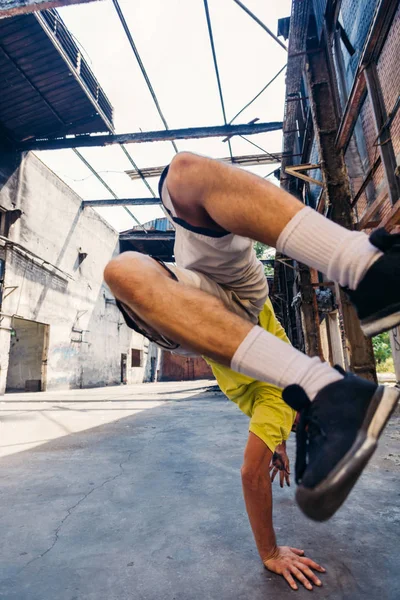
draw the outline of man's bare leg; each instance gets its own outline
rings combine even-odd
[[[217,230],[222,228],[230,232],[253,239],[274,247],[281,232],[294,215],[305,207],[302,203],[283,190],[263,179],[243,170],[212,159],[184,152],[175,156],[171,163],[167,177],[167,186],[178,215],[193,225]]]
[[[258,380],[268,382],[283,388],[293,383],[301,385],[311,397],[322,386],[342,378],[336,371],[315,357],[310,358],[270,333],[235,314],[226,307],[221,300],[209,294],[176,281],[169,276],[167,271],[151,258],[139,253],[127,252],[110,261],[105,270],[105,279],[116,298],[126,304],[144,321],[157,331],[183,347],[210,358]],[[243,350],[252,354],[252,360],[242,359]],[[234,366],[235,358],[240,365]]]
[[[111,261],[105,270],[105,279],[114,295],[133,310],[142,319],[159,332],[188,349],[206,355],[222,364],[229,366],[236,349],[252,328],[252,324],[231,312],[215,297],[176,281],[170,277],[167,271],[151,258],[134,252],[126,252]],[[297,589],[294,577],[308,589],[312,589],[312,583],[319,586],[321,582],[311,569],[324,572],[323,568],[309,558],[304,557],[304,550],[277,546],[272,520],[272,493],[268,467],[273,453],[262,441],[250,432],[245,452],[242,470],[243,491],[250,522],[262,561],[269,570],[283,576],[293,589]],[[288,350],[292,349],[270,334],[271,342],[278,341]]]
[[[180,153],[172,161],[165,181],[178,216],[193,225],[227,231],[256,240],[276,248],[285,254],[322,272],[345,287],[355,290],[372,264],[382,256],[382,252],[370,242],[368,236],[363,232],[350,231],[327,219],[278,187],[259,177],[240,169],[215,160],[188,153]]]
[[[107,266],[104,273],[105,279],[115,297],[132,308],[139,317],[160,333],[182,346],[199,354],[203,354],[228,367],[237,348],[252,328],[252,324],[227,309],[220,299],[176,281],[170,277],[167,271],[151,258],[135,252],[125,252],[111,261]]]

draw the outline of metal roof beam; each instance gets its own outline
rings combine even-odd
[[[280,164],[283,155],[279,152],[274,154],[261,154],[237,156],[233,156],[232,162],[230,157],[218,158],[217,160],[227,163],[232,163],[234,165],[244,167],[249,166]],[[140,170],[143,176],[147,178],[156,177],[160,177],[167,165],[163,166],[158,166],[154,167],[142,168]],[[128,170],[124,172],[133,180],[137,180],[141,177],[136,170]]]
[[[137,230],[127,233],[122,233],[119,237],[120,241],[144,241],[142,240],[151,241],[166,241],[171,240],[172,242],[175,238],[175,231],[156,231],[148,230],[146,234],[142,231],[135,231]]]
[[[93,200],[86,200],[82,201],[82,208],[90,206],[94,207],[119,206],[139,206],[158,205],[161,203],[160,198],[153,197],[151,198],[124,198]]]
[[[18,149],[22,151],[37,150],[46,150],[72,148],[93,147],[99,147],[116,144],[143,143],[147,142],[166,141],[176,139],[195,139],[215,137],[223,137],[235,135],[251,135],[280,130],[282,129],[283,122],[270,122],[266,123],[260,123],[203,127],[155,131],[134,133],[102,135],[83,135],[60,138],[29,141],[20,145]]]
[[[0,18],[11,17],[31,12],[44,10],[46,9],[53,8],[81,3],[87,3],[97,0],[0,0]]]

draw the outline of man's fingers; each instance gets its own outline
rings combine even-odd
[[[304,557],[302,557],[298,560],[301,562],[311,568],[322,573],[325,573],[326,571],[324,568],[314,561],[312,559]]]
[[[287,471],[287,473],[285,473],[285,478],[287,486],[291,487],[290,486],[290,475]]]
[[[280,487],[283,488],[284,486],[285,475],[284,471],[281,470],[280,473]]]
[[[300,561],[296,563],[296,566],[303,572],[306,577],[312,581],[315,585],[320,586],[322,585],[322,583],[319,579],[313,572],[310,568]]]
[[[283,576],[289,584],[290,586],[293,590],[297,590],[298,588],[297,584],[296,583],[288,570],[284,570],[282,574]]]
[[[280,471],[276,468],[274,468],[274,470],[271,476],[271,482],[273,482],[276,476],[276,474]]]
[[[298,580],[303,584],[306,589],[311,590],[313,589],[311,584],[302,572],[301,570],[296,567],[297,566],[292,565],[291,567],[291,571],[293,575],[295,575]]]
[[[290,549],[291,551],[299,556],[303,556],[304,554],[304,550],[292,547],[290,547]],[[311,559],[307,559],[305,560],[309,560]]]

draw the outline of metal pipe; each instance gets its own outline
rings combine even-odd
[[[212,29],[211,21],[210,17],[208,4],[208,0],[203,0],[206,16],[208,30],[209,36],[213,59],[214,67],[216,75],[220,99],[224,122],[225,125],[227,125],[227,120],[222,89],[219,72],[217,60]],[[228,139],[228,145],[231,159],[233,162],[233,157],[230,139]]]
[[[164,125],[167,130],[169,129],[167,122],[163,114],[156,95],[153,87],[148,76],[143,63],[132,36],[127,23],[124,16],[119,4],[118,0],[112,0],[117,13],[132,49],[136,58],[153,100],[156,107],[159,115]],[[172,144],[174,148],[175,152],[178,152],[178,148],[173,140],[171,140]]]
[[[107,190],[111,194],[115,200],[118,200],[118,197],[112,189],[108,185],[105,181],[99,174],[85,158],[76,148],[73,148],[74,153],[76,154],[85,165],[95,176],[98,180]],[[144,227],[138,220],[132,212],[125,206],[123,206],[124,209],[132,218],[143,230],[146,234],[148,232]]]
[[[146,179],[141,169],[137,166],[135,162],[129,153],[126,149],[121,143],[120,146],[125,155],[140,177],[153,197],[156,197],[156,195],[152,188]]]
[[[287,64],[285,64],[279,71],[262,89],[253,99],[249,102],[231,119],[229,123],[230,124],[247,108],[271,85],[284,70],[287,66]]]
[[[283,43],[257,16],[253,13],[239,0],[233,0],[236,4],[242,8],[246,13],[262,27],[274,40],[275,41],[287,52],[288,50],[286,46]]]

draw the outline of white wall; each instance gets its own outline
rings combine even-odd
[[[22,166],[0,184],[0,207],[22,209],[22,216],[11,228],[8,238],[35,254],[39,259],[15,246],[9,245],[6,249],[6,264],[5,287],[16,286],[15,290],[3,302],[1,312],[50,325],[47,376],[47,389],[120,384],[120,370],[121,352],[128,355],[128,383],[142,382],[150,367],[144,362],[143,368],[130,368],[130,348],[145,348],[146,360],[148,356],[147,342],[143,337],[127,328],[103,280],[103,269],[108,261],[118,250],[118,234],[91,208],[81,209],[81,199],[59,179],[32,153],[24,159]],[[0,393],[4,383],[7,348],[0,349]],[[88,255],[79,265],[78,254],[80,249]],[[5,330],[1,330],[0,342],[7,346]],[[7,328],[11,321],[7,316],[4,320]]]

